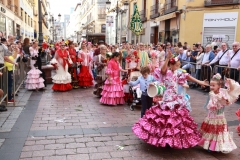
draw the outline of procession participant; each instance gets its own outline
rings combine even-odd
[[[51,61],[50,63],[55,67],[56,71],[56,75],[52,77],[53,81],[54,85],[53,83],[52,89],[55,91],[67,91],[72,89],[71,82],[71,76],[68,71],[69,65],[70,67],[69,58],[69,54],[65,47],[66,47],[66,44],[63,42],[61,42],[57,45],[60,45],[60,47],[56,52],[54,57]]]
[[[69,70],[71,75],[72,81],[72,83],[71,84],[74,89],[75,89],[79,88],[78,84],[77,69],[77,62],[81,61],[80,60],[77,56],[77,55],[74,44],[72,41],[68,40],[68,47],[69,47],[68,49],[69,55],[73,63],[73,64],[69,66]]]
[[[126,64],[125,69],[128,70],[128,76],[130,76],[130,73],[134,71],[140,71],[140,62],[138,56],[138,54],[136,50],[135,50],[130,54],[128,59],[126,59]]]
[[[87,49],[87,43],[84,39],[81,44],[81,49],[78,54],[78,58],[80,58],[82,60],[81,65],[80,74],[79,72],[78,77],[79,83],[78,81],[79,86],[85,88],[89,87],[93,85],[93,78],[91,72],[91,63],[89,63],[93,60],[92,59],[88,50]]]
[[[144,52],[144,47],[143,43],[140,43],[140,52],[139,50],[138,56],[140,59],[140,65],[141,67],[146,66],[147,66],[150,60],[149,59],[148,53],[145,51]]]
[[[158,44],[157,49],[158,50],[157,59],[160,69],[163,64],[164,64],[165,56],[164,46],[162,44]]]
[[[157,55],[156,51],[152,51],[150,52],[151,60],[148,65],[150,69],[150,75],[153,75],[156,68],[160,67],[161,68],[158,62],[159,62],[158,59],[158,53]],[[165,52],[164,54],[164,59],[165,57]]]
[[[127,72],[127,70],[123,70],[120,66],[119,61],[120,54],[118,52],[114,52],[111,59],[108,63],[106,73],[108,77],[104,84],[103,90],[101,94],[102,96],[100,100],[101,103],[103,104],[112,105],[123,104],[125,103],[124,99],[124,95],[123,88],[121,83],[120,74],[121,70],[123,72]]]
[[[31,69],[27,74],[27,78],[25,82],[26,82],[26,88],[29,90],[37,90],[45,87],[44,83],[44,79],[39,75],[43,73],[37,68],[37,64],[36,63],[39,55],[38,54],[38,43],[37,41],[33,41],[32,47],[29,48],[30,52],[30,63]]]

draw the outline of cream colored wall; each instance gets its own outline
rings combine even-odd
[[[202,42],[203,23],[203,19],[204,13],[210,13],[229,12],[238,12],[238,20],[236,36],[236,41],[240,42],[240,11],[239,9],[223,10],[217,10],[211,9],[213,10],[209,10],[205,11],[206,10],[200,11],[190,11],[186,13],[185,21],[183,18],[181,18],[180,23],[180,34],[179,41],[183,43],[183,42],[187,42],[190,44],[192,44],[198,42]]]

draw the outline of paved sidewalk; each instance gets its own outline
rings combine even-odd
[[[176,160],[187,159],[206,159],[210,160],[223,159],[235,160],[240,159],[240,149],[235,150],[231,153],[227,154],[208,152],[199,147],[188,149],[179,150],[168,148],[157,148],[147,144],[138,139],[131,131],[131,127],[140,118],[140,107],[134,111],[130,111],[128,105],[113,106],[107,106],[99,104],[99,99],[93,96],[92,89],[79,89],[68,92],[52,92],[49,85],[49,89],[44,92],[33,92],[27,104],[12,129],[8,134],[4,133],[0,133],[0,144],[4,143],[0,149],[0,154],[1,160],[73,160],[103,159],[116,160],[138,160],[147,159],[151,160],[172,159]],[[187,91],[191,96],[191,104],[193,111],[191,114],[199,125],[206,115],[206,111],[202,107],[207,98],[207,94],[194,90]],[[240,104],[235,104],[226,110],[226,115],[229,126],[229,130],[233,132],[234,139],[238,147],[240,147],[240,138],[237,134],[236,127],[239,122],[234,112],[239,108]]]

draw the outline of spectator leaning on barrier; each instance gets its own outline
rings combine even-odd
[[[222,74],[222,73],[224,69],[224,67],[228,66],[229,61],[229,57],[230,51],[227,47],[227,42],[226,44],[225,42],[221,44],[221,46],[222,50],[218,52],[214,59],[208,64],[211,65],[220,65],[217,70],[218,73]],[[221,66],[223,67],[220,67]]]
[[[197,62],[196,69],[196,79],[201,80],[201,66],[203,58],[205,51],[204,47],[202,45],[199,50],[198,54],[196,58],[196,64]]]
[[[231,69],[230,74],[230,78],[234,79],[234,80],[239,82],[240,81],[239,77],[240,67],[240,43],[238,42],[234,42],[232,46],[233,49],[232,50],[230,53],[230,64],[229,64],[231,68],[235,68],[233,69]]]
[[[13,84],[13,70],[14,64],[7,62],[6,62],[3,64],[7,67],[8,71],[8,102],[14,102],[12,90]],[[19,51],[18,47],[16,46],[18,45],[12,44],[9,46],[11,52],[12,50],[13,54],[10,56],[9,57],[10,60],[15,61],[17,57],[17,55]]]
[[[0,112],[8,111],[7,110],[7,108],[3,105],[0,103]],[[0,99],[3,97],[4,93],[2,89],[0,89]],[[2,73],[0,71],[0,76],[2,76]]]

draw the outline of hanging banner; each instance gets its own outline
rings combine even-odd
[[[130,26],[130,30],[137,35],[140,35],[143,30],[142,23],[139,12],[137,6],[138,5],[135,5],[134,12],[134,13],[131,19]]]

